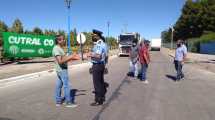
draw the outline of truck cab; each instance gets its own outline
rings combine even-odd
[[[140,35],[137,33],[123,33],[125,34],[120,34],[118,39],[119,45],[119,51],[118,56],[129,56],[130,48],[131,50],[132,43],[134,40],[137,44],[138,43],[140,39]]]

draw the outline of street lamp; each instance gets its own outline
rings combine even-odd
[[[171,27],[172,38],[171,39],[171,49],[173,49],[173,43],[174,35],[173,37],[174,33],[174,29],[175,28]]]
[[[110,21],[107,22],[108,32],[107,43],[109,46],[109,33]]]
[[[126,34],[127,32],[127,28],[128,24],[124,24],[125,32]]]
[[[71,9],[69,8],[71,8],[71,4],[72,0],[65,0],[65,3],[68,10],[68,36],[67,47],[68,47],[67,51],[69,55],[70,55],[72,51],[71,50],[70,37],[70,13]]]
[[[108,36],[109,38],[109,33],[110,21],[107,22],[108,30]]]

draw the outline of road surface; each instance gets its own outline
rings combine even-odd
[[[105,80],[110,83],[110,87],[108,90],[106,103],[102,106],[97,107],[93,107],[89,105],[93,101],[94,97],[92,93],[93,87],[91,75],[88,72],[90,65],[86,64],[81,66],[75,66],[69,70],[71,83],[73,89],[77,89],[76,96],[76,102],[80,105],[76,108],[55,107],[54,98],[54,90],[56,77],[55,73],[50,73],[44,76],[16,82],[11,84],[12,85],[0,88],[0,120],[215,120],[215,73],[209,72],[205,70],[198,69],[189,64],[185,65],[184,70],[186,76],[185,80],[176,83],[173,78],[175,74],[173,63],[170,57],[159,52],[151,52],[152,61],[148,70],[148,76],[149,84],[147,85],[143,84],[137,79],[125,76],[128,71],[128,57],[115,58],[110,61],[109,68],[109,74],[105,76]]]

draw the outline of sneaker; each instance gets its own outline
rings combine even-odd
[[[181,80],[185,80],[185,78],[183,74],[181,77]]]
[[[145,84],[148,84],[149,83],[148,80],[145,80]]]
[[[60,103],[56,103],[56,107],[59,107],[63,104]]]
[[[94,102],[89,105],[93,106],[98,106],[103,105],[103,102]]]
[[[65,107],[72,108],[74,108],[78,106],[77,104],[73,103],[66,103]]]
[[[147,84],[149,83],[148,80],[143,80],[145,81],[141,81],[142,83]]]

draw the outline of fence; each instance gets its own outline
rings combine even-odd
[[[214,54],[215,56],[215,42],[203,43],[198,43],[194,41],[189,41],[191,42],[186,42],[185,45],[187,46],[187,50],[190,52],[196,53],[209,54]],[[162,43],[162,47],[169,48],[171,48],[171,43]],[[176,49],[176,44],[174,41],[173,45],[173,49]]]
[[[162,43],[162,47],[169,48],[171,48],[171,43]],[[176,49],[176,43],[174,41],[173,45],[173,49]]]
[[[215,55],[215,42],[211,42],[207,43],[201,43],[200,46],[200,53],[207,54],[211,54]]]

